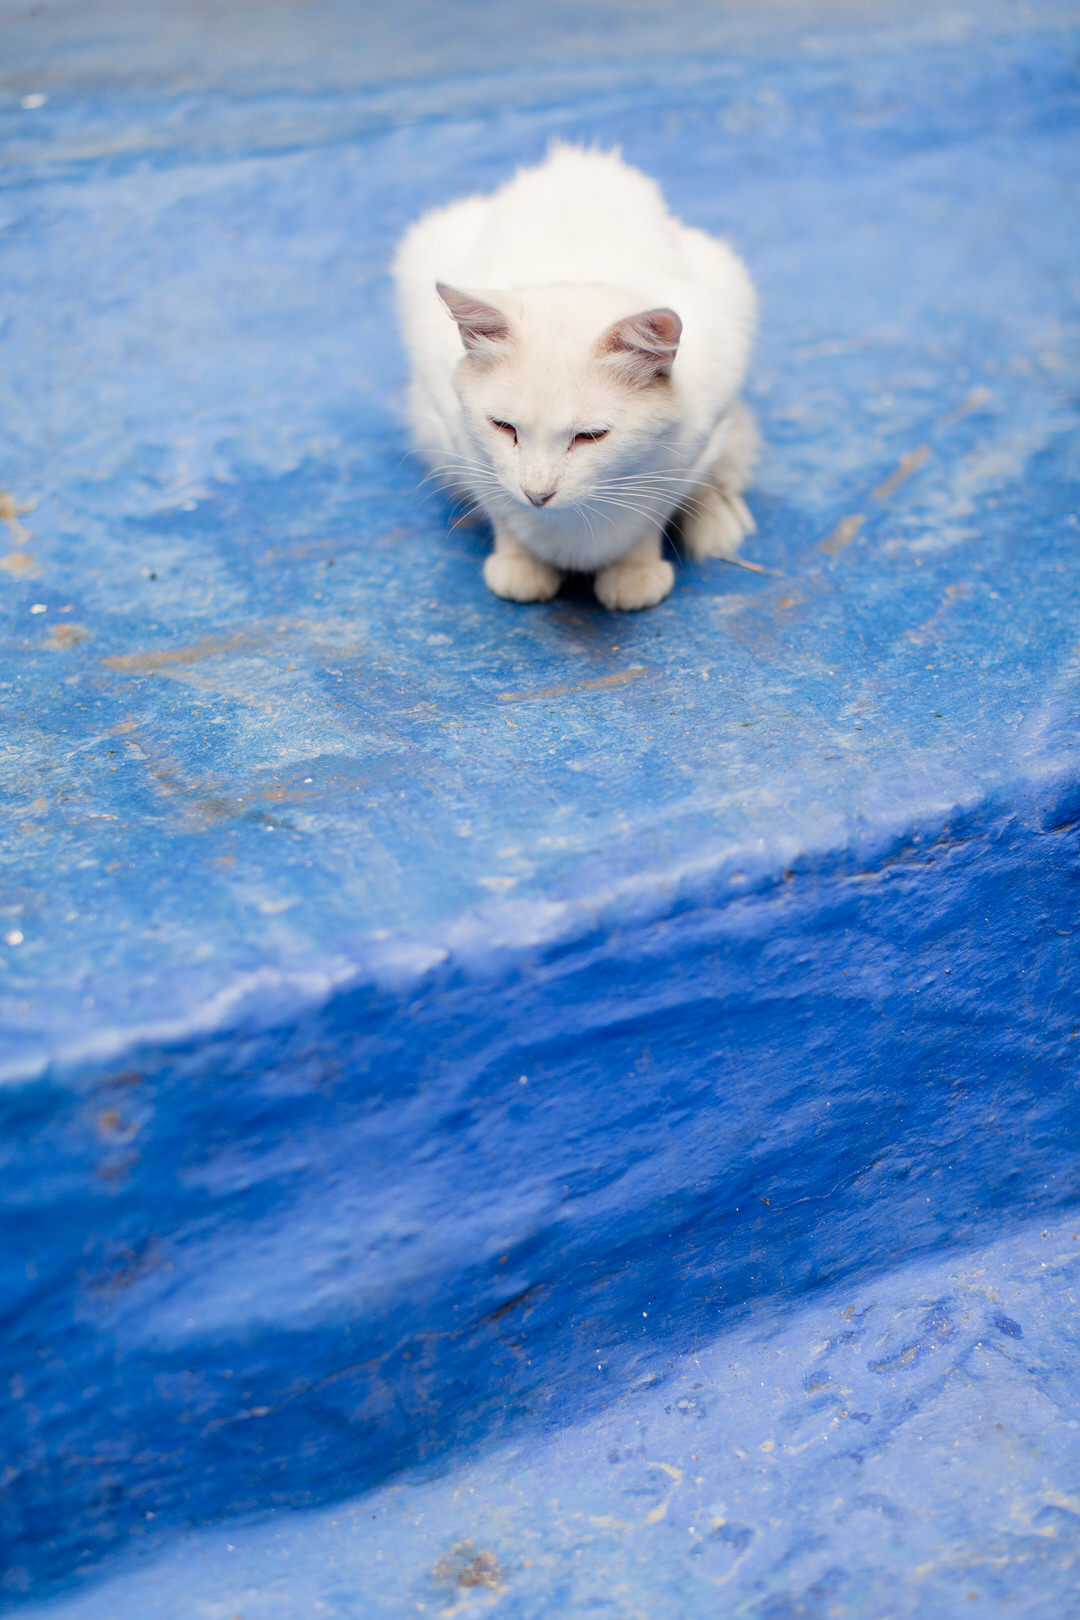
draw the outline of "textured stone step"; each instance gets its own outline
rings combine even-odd
[[[779,1311],[771,1300],[718,1338],[672,1357],[654,1352],[643,1375],[637,1350],[598,1339],[588,1373],[590,1415],[553,1430],[526,1424],[512,1438],[423,1479],[411,1478],[313,1513],[288,1512],[188,1535],[163,1555],[131,1559],[125,1571],[67,1602],[29,1610],[43,1620],[185,1620],[195,1615],[287,1620],[299,1615],[388,1620],[420,1614],[507,1615],[523,1620],[594,1614],[668,1620],[724,1615],[779,1617],[842,1615],[848,1620],[948,1620],[959,1614],[1053,1620],[1074,1608],[1080,1565],[1075,1329],[1080,1238],[1073,1218],[1020,1227],[990,1246],[918,1262]],[[667,1324],[652,1311],[640,1325],[663,1337]]]

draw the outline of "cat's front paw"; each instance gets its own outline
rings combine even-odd
[[[483,566],[483,577],[490,590],[499,597],[518,602],[549,601],[557,594],[561,579],[559,571],[549,564],[522,550],[516,553],[496,552],[487,557]]]
[[[735,557],[745,536],[754,532],[756,525],[744,500],[738,495],[713,488],[704,490],[696,499],[693,508],[684,512],[681,525],[682,538],[687,554],[696,560]]]
[[[674,582],[674,571],[671,564],[662,558],[643,562],[620,562],[603,569],[596,575],[594,583],[595,595],[608,610],[638,610],[654,606],[666,598],[672,590]]]

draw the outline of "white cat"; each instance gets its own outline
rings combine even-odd
[[[673,569],[661,553],[664,525],[679,510],[685,549],[695,558],[732,556],[754,524],[741,495],[750,477],[759,440],[752,415],[738,397],[754,329],[755,297],[746,268],[728,245],[671,217],[656,184],[613,153],[556,144],[540,166],[524,169],[492,195],[471,197],[428,213],[406,232],[394,261],[401,316],[412,364],[411,414],[416,444],[436,472],[483,510],[494,528],[494,550],[483,567],[491,591],[516,601],[550,600],[565,569],[595,573],[595,594],[611,610],[655,606],[673,589]]]

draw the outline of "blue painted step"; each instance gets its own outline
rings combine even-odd
[[[671,1620],[718,1614],[767,1620],[841,1616],[848,1620],[950,1620],[959,1615],[1050,1620],[1073,1612],[1080,1589],[1080,1422],[1075,1415],[1077,1283],[1080,1242],[1075,1218],[1020,1228],[986,1248],[914,1264],[786,1310],[769,1301],[721,1336],[676,1357],[654,1351],[643,1375],[634,1353],[597,1335],[585,1417],[548,1431],[533,1425],[432,1477],[398,1481],[368,1495],[308,1513],[289,1512],[189,1535],[160,1556],[134,1559],[123,1572],[71,1600],[26,1611],[42,1620],[187,1620],[196,1615],[271,1620],[320,1615],[340,1620],[392,1620],[427,1613],[537,1620],[584,1614]],[[638,1328],[663,1338],[670,1324],[652,1310]]]
[[[443,80],[395,70],[391,46],[361,83],[236,67],[236,82],[103,84],[88,45],[82,75],[37,33],[40,82],[22,62],[3,107],[4,440],[6,799],[0,1287],[7,1383],[0,1442],[6,1600],[27,1603],[143,1542],[215,1519],[342,1500],[417,1466],[455,1467],[479,1445],[591,1420],[597,1343],[655,1370],[640,1312],[663,1323],[664,1357],[713,1341],[748,1307],[796,1309],[818,1285],[869,1278],[950,1243],[987,1244],[1014,1220],[1077,1200],[1077,526],[1075,83],[1067,64],[1069,9],[1050,3],[959,31],[950,18],[778,37],[766,18],[670,45],[658,74],[652,20],[627,18],[616,60],[551,46],[540,64],[452,60]],[[404,377],[384,268],[403,225],[452,189],[487,187],[558,134],[621,143],[691,221],[732,234],[762,286],[763,330],[752,390],[769,443],[756,495],[758,577],[718,566],[682,569],[672,601],[642,618],[609,618],[583,594],[521,611],[488,597],[477,576],[485,544],[418,493],[400,418]],[[575,8],[602,44],[607,11]]]

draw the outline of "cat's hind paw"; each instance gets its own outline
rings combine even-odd
[[[696,560],[735,557],[745,536],[754,532],[756,525],[747,505],[740,495],[706,486],[697,496],[692,508],[684,512],[681,524],[682,541],[688,556]]]
[[[522,550],[514,552],[494,552],[487,557],[483,566],[483,577],[489,589],[497,596],[520,603],[551,600],[557,593],[562,577],[556,568]]]
[[[669,595],[674,585],[674,571],[670,563],[663,558],[641,562],[618,562],[598,572],[594,581],[595,594],[603,606],[611,610],[631,611],[655,606]]]

